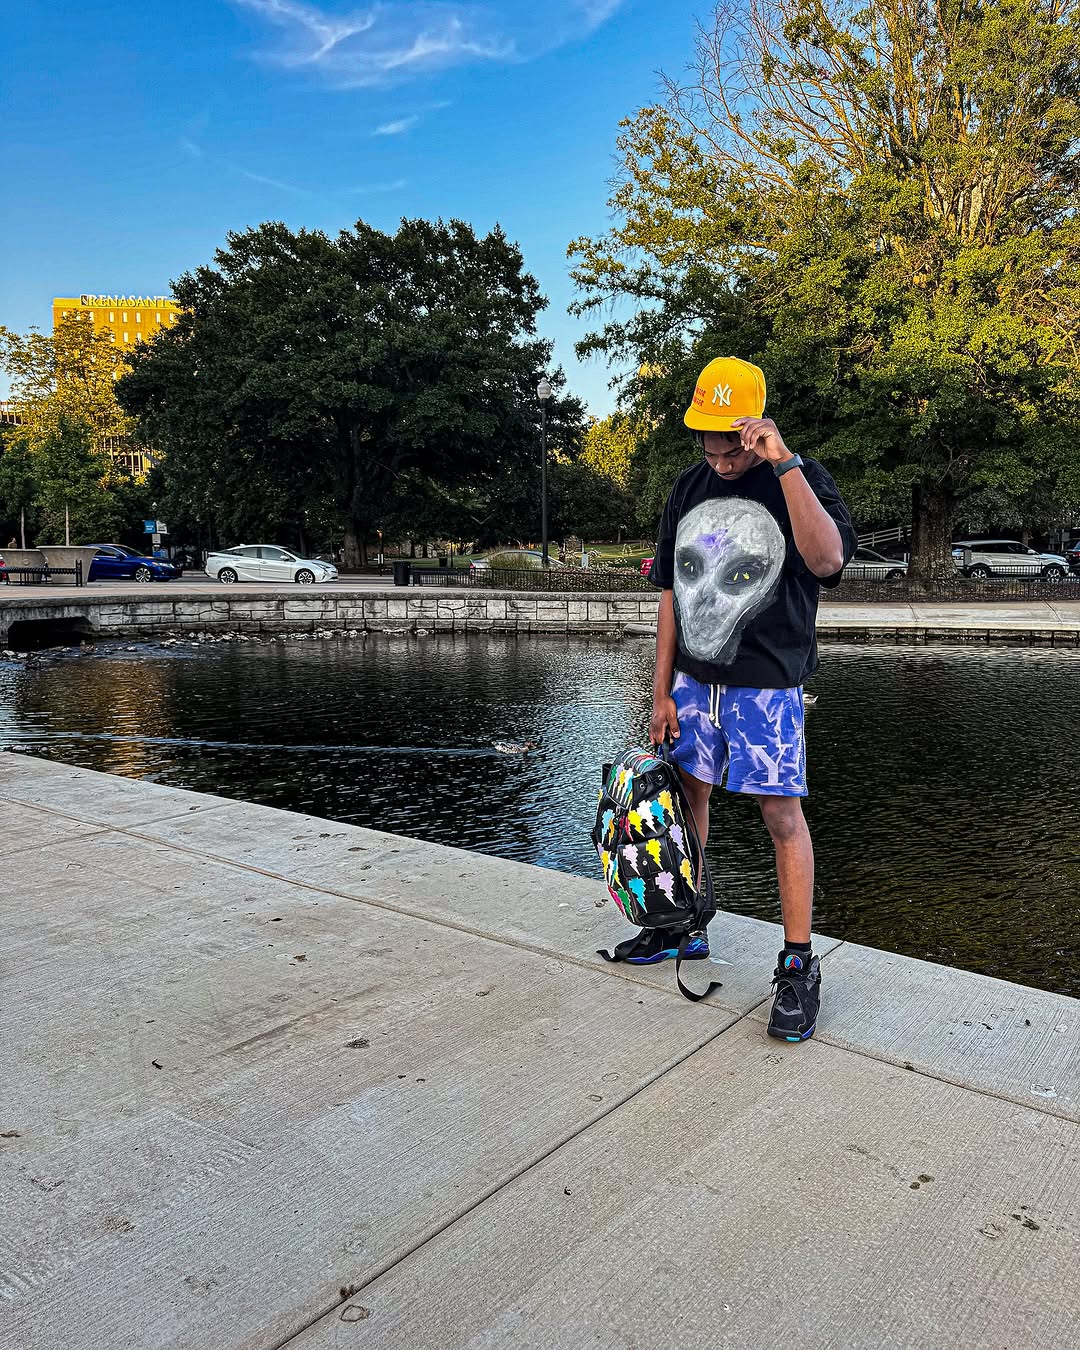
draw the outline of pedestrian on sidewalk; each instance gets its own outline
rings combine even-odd
[[[724,357],[711,361],[701,374],[684,420],[700,449],[699,461],[679,475],[667,500],[649,579],[661,589],[650,738],[657,745],[669,737],[702,842],[708,835],[710,795],[715,785],[755,798],[774,845],[785,939],[773,977],[775,995],[767,1032],[787,1041],[806,1041],[816,1029],[821,967],[810,946],[815,858],[800,799],[807,795],[802,682],[817,668],[815,627],[819,588],[836,586],[857,545],[851,518],[832,478],[818,462],[792,454],[775,422],[764,415],[766,390],[763,371],[743,359]],[[628,960],[645,964],[673,954],[663,930],[643,930]]]

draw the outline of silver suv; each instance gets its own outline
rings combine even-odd
[[[1040,575],[1050,581],[1062,581],[1068,574],[1068,563],[1063,556],[1040,552],[1020,542],[1006,539],[954,540],[952,551],[956,564],[965,576],[975,578],[996,576],[1009,577],[1028,577]]]

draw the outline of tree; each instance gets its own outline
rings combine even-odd
[[[679,366],[726,349],[757,359],[769,376],[770,402],[793,446],[820,449],[857,501],[874,510],[910,493],[914,525],[912,578],[926,584],[952,575],[949,547],[954,516],[973,495],[1067,499],[1076,475],[1079,361],[1074,334],[1080,303],[1080,228],[1074,215],[1080,160],[1080,25],[1076,0],[942,0],[889,0],[859,9],[838,0],[752,0],[720,4],[698,44],[692,80],[667,83],[664,106],[645,108],[622,126],[622,175],[611,201],[621,219],[606,237],[572,245],[583,313],[630,296],[642,306],[629,320],[607,322],[582,348]]]
[[[86,424],[96,444],[102,447],[109,439],[130,437],[132,425],[121,409],[116,396],[116,373],[123,363],[107,332],[95,333],[89,318],[74,313],[63,316],[50,337],[33,330],[25,337],[0,326],[0,362],[11,378],[11,398],[23,416],[23,430],[31,445],[56,431],[61,418]]]
[[[648,435],[648,424],[620,410],[606,418],[594,420],[585,432],[578,464],[595,482],[584,481],[574,495],[579,504],[591,499],[595,501],[597,509],[591,525],[580,532],[587,538],[621,538],[622,532],[631,530],[635,520],[634,497],[631,491],[631,475],[635,453]]]
[[[538,412],[534,403],[535,420],[511,459],[500,458],[458,480],[441,481],[416,468],[400,476],[382,504],[380,518],[386,537],[438,538],[470,543],[481,549],[500,543],[539,539],[541,531],[541,431]],[[560,466],[573,464],[584,430],[584,407],[578,399],[566,393],[563,372],[557,371],[549,378],[554,392],[547,403],[547,434],[549,465],[549,524],[552,538],[562,529],[556,510],[554,478]]]
[[[107,488],[112,465],[107,454],[94,448],[94,434],[86,423],[60,413],[54,426],[44,433],[30,455],[36,488],[35,503],[38,518],[37,543],[65,543],[68,527],[72,544],[90,543],[110,539],[121,521],[117,497]]]
[[[16,537],[22,542],[24,527],[30,538],[34,537],[35,520],[34,505],[37,489],[32,456],[26,439],[17,433],[21,428],[6,426],[0,428],[0,540]]]
[[[209,512],[270,511],[279,519],[302,511],[310,497],[331,492],[341,508],[347,565],[366,561],[366,543],[412,472],[447,488],[513,472],[526,462],[536,435],[532,414],[535,379],[550,357],[549,345],[535,337],[536,316],[546,303],[516,248],[498,228],[480,239],[467,224],[404,220],[392,236],[360,222],[336,238],[271,222],[229,237],[213,263],[184,276],[172,288],[184,312],[175,326],[130,354],[131,370],[119,383],[120,402],[137,418],[141,438],[167,452],[162,471],[166,481]]]

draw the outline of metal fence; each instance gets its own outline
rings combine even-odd
[[[546,569],[501,569],[497,568],[412,570],[411,581],[414,585],[453,588],[492,589],[513,591],[574,592],[655,592],[655,588],[635,570],[628,568],[570,568],[553,567]]]
[[[1080,576],[1072,574],[1062,578],[1050,578],[1028,572],[984,578],[958,576],[927,590],[915,587],[909,578],[880,579],[845,577],[838,587],[822,592],[822,600],[872,603],[941,601],[959,603],[987,603],[1021,600],[1080,601]]]
[[[918,589],[905,577],[891,579],[846,577],[838,587],[822,592],[823,601],[879,603],[935,600],[948,603],[988,603],[1019,600],[1080,600],[1080,576],[1074,575],[1054,579],[1028,573],[1009,576],[996,575],[989,578],[968,578],[960,575],[927,591]],[[545,569],[412,569],[411,584],[421,586],[572,593],[621,592],[656,593],[656,589],[635,570],[627,568],[554,568]]]
[[[28,586],[32,585],[51,584],[54,578],[71,578],[73,586],[80,587],[85,585],[82,562],[77,559],[73,568],[48,567],[50,566],[16,568],[7,566],[0,573],[0,581],[6,580],[8,584]]]

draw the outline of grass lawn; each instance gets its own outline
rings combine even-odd
[[[651,546],[608,544],[588,544],[589,554],[596,554],[592,561],[603,564],[616,564],[639,565],[645,558],[654,556],[655,548]]]

